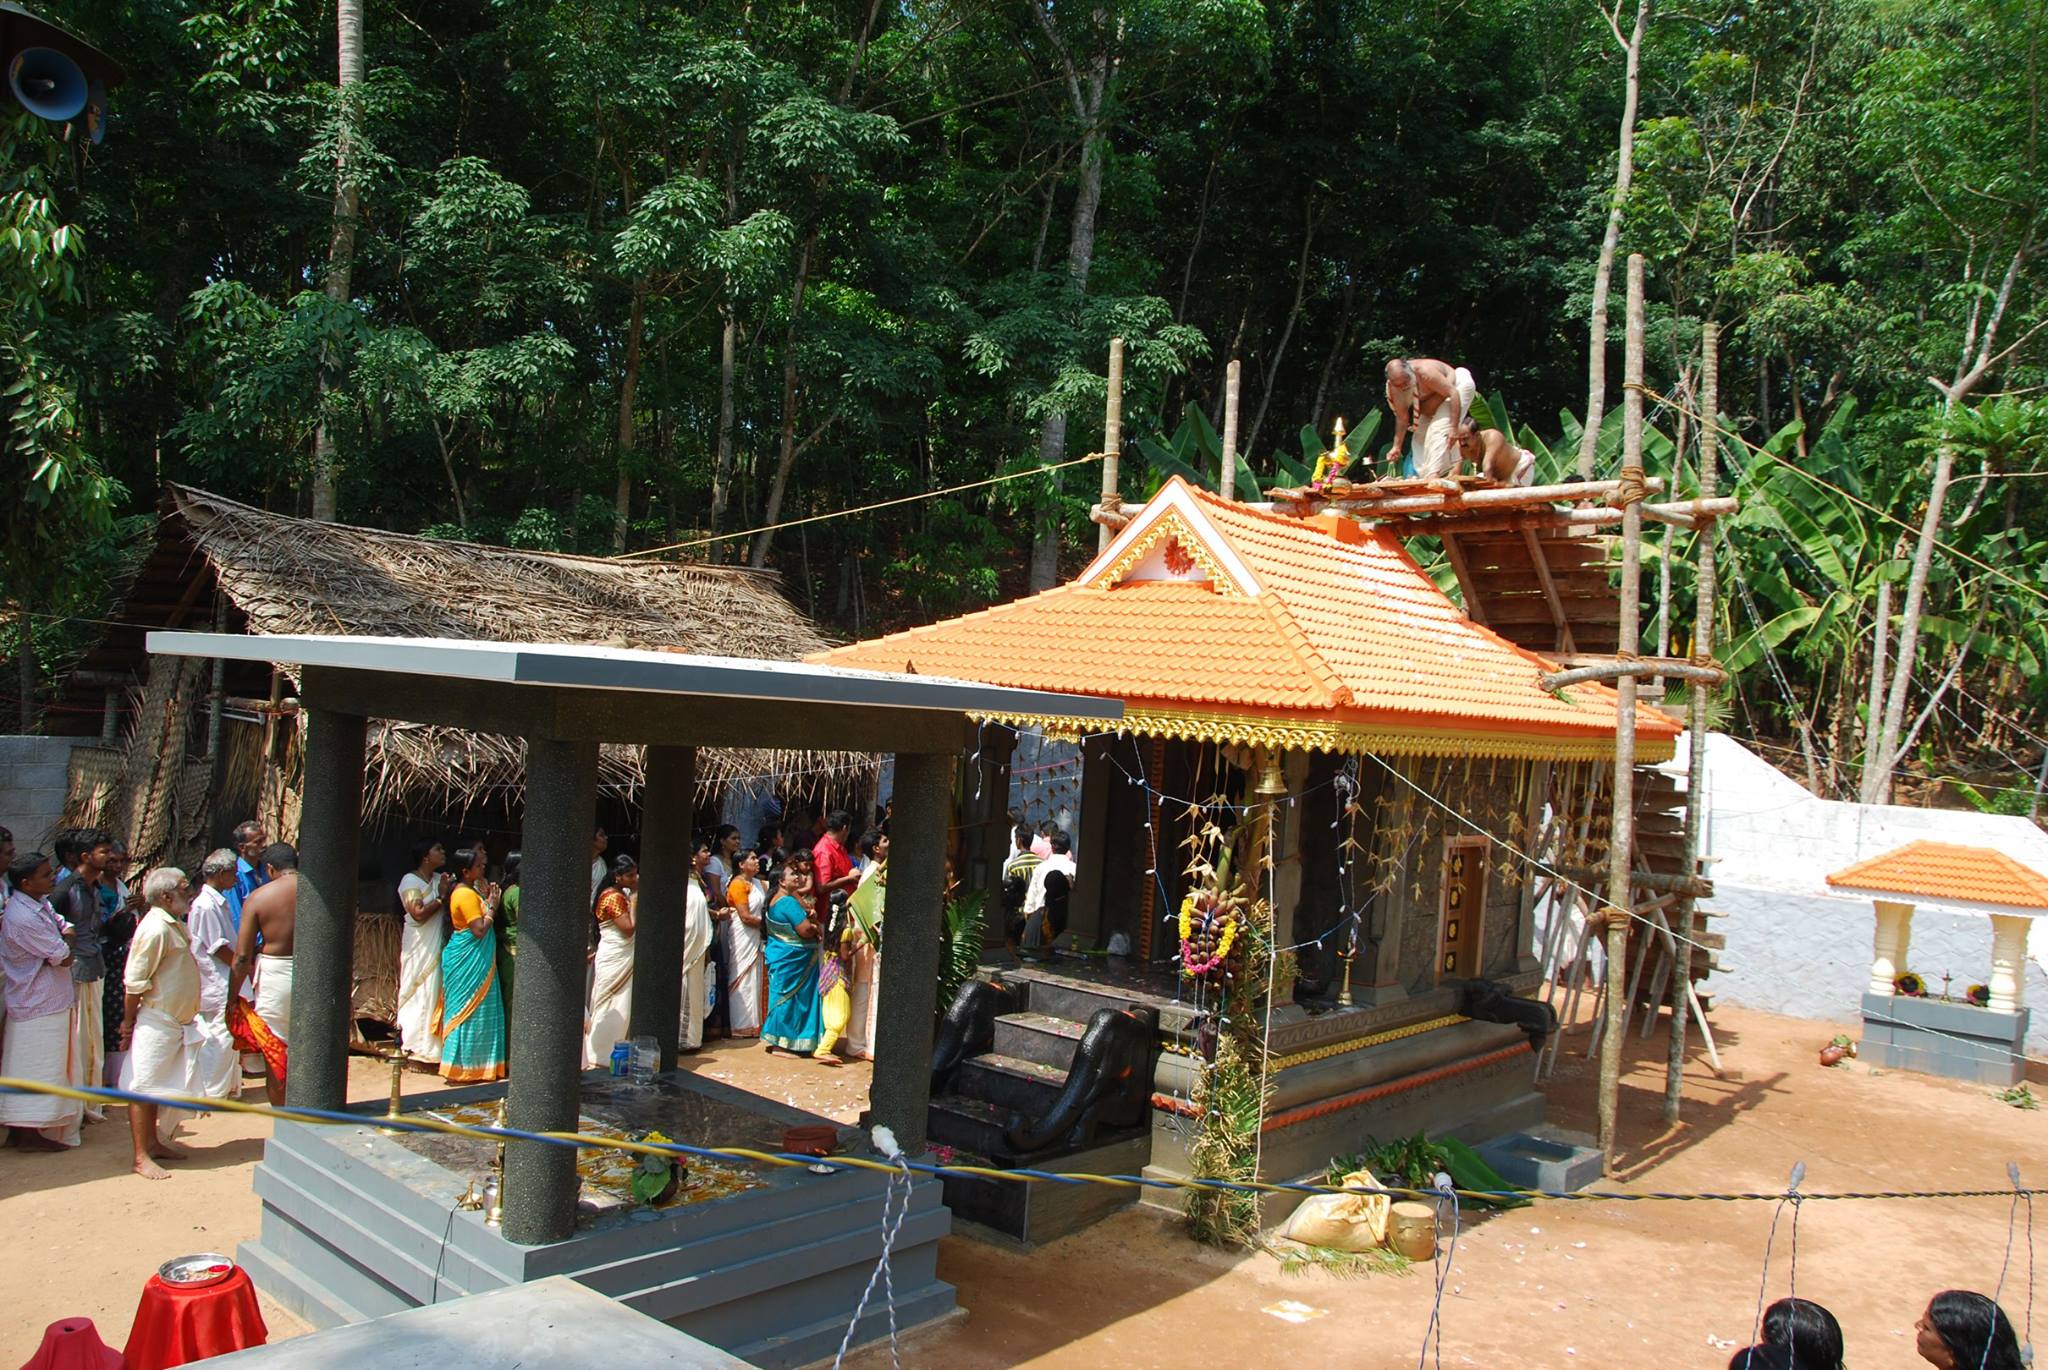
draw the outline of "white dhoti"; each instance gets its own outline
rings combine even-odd
[[[627,1036],[629,1029],[634,959],[634,940],[618,932],[614,923],[606,922],[602,928],[596,953],[584,1048],[584,1069],[602,1068],[608,1064],[612,1048]]]
[[[408,915],[403,917],[399,971],[399,993],[395,1012],[403,1050],[414,1060],[436,1064],[441,1060],[443,1004],[441,962],[446,934],[443,922],[438,916],[423,924]]]
[[[254,1009],[275,1036],[288,1044],[289,1040],[294,969],[292,957],[260,954],[255,958],[254,985]]]
[[[757,1036],[762,1024],[765,993],[765,966],[761,928],[748,926],[735,916],[722,925],[727,950],[729,1009],[729,1027],[734,1036]]]
[[[1410,453],[1417,475],[1427,478],[1444,478],[1455,475],[1462,460],[1452,425],[1451,405],[1445,401],[1439,403],[1434,413],[1421,421],[1412,431]],[[1476,382],[1468,369],[1459,366],[1454,373],[1454,385],[1459,402],[1459,418],[1469,414],[1476,395]]]
[[[1517,458],[1510,484],[1519,487],[1533,486],[1536,460],[1535,454],[1527,448],[1516,448]]]
[[[242,1058],[225,1024],[224,1015],[202,1016],[197,1020],[202,1039],[198,1048],[197,1093],[208,1098],[238,1098],[241,1090]]]
[[[82,1061],[76,1050],[75,1013],[73,1009],[26,1019],[9,1017],[4,1044],[0,1044],[0,1074],[35,1082],[76,1087],[86,1084]],[[70,1146],[78,1146],[83,1102],[51,1095],[10,1093],[0,1095],[0,1125],[40,1129],[46,1138]]]
[[[199,1095],[199,1058],[204,1035],[197,1021],[181,1024],[156,1007],[143,1006],[137,1015],[129,1049],[119,1080],[120,1089],[151,1095]],[[171,1133],[180,1119],[191,1115],[192,1110],[159,1106],[158,1130],[163,1136]]]
[[[873,1059],[880,988],[880,953],[864,943],[854,952],[849,969],[850,995],[849,1022],[840,1047],[840,1054],[863,1059]]]
[[[708,960],[700,955],[699,959],[687,963],[683,988],[681,1021],[679,1026],[680,1048],[687,1050],[693,1050],[702,1046],[704,1023],[710,1008],[710,979],[713,969]]]
[[[104,1086],[105,1053],[103,981],[75,982],[76,1001],[69,1019],[72,1035],[72,1051],[80,1063],[79,1082],[95,1087]],[[104,1107],[97,1103],[84,1105],[86,1117],[96,1120],[104,1120]]]

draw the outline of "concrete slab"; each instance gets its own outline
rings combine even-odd
[[[749,1364],[565,1277],[553,1277],[402,1312],[203,1362],[208,1366],[236,1370],[410,1370],[583,1370],[599,1355],[605,1362],[649,1370],[741,1370]]]

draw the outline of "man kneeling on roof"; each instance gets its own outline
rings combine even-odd
[[[1401,473],[1433,480],[1447,480],[1456,475],[1459,463],[1456,435],[1476,396],[1476,384],[1470,371],[1433,358],[1393,359],[1386,364],[1385,394],[1396,425],[1387,459],[1391,463],[1401,461],[1403,439],[1410,440],[1410,451]]]
[[[1468,414],[1459,425],[1459,447],[1463,460],[1474,464],[1481,474],[1501,485],[1527,487],[1534,483],[1535,453],[1514,443],[1499,429],[1480,429]]]

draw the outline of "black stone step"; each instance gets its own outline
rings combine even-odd
[[[1026,986],[1026,1008],[1031,1012],[1055,1018],[1065,1018],[1084,1024],[1098,1011],[1105,1008],[1121,1010],[1137,1003],[1159,1008],[1161,1033],[1170,1033],[1185,1026],[1195,1015],[1190,1007],[1149,994],[1135,994],[1111,986],[1095,985],[1071,979],[1040,976],[1025,971],[1011,973],[1010,982]]]
[[[998,1054],[1067,1070],[1071,1068],[1075,1051],[1086,1029],[1085,1024],[1069,1019],[1029,1011],[999,1016],[996,1020],[993,1051]]]
[[[955,1077],[953,1091],[957,1095],[1023,1113],[1028,1120],[1041,1116],[1057,1097],[1068,1075],[1065,1069],[994,1053],[990,1053],[963,1061]]]
[[[1092,1184],[1022,1183],[951,1175],[944,1179],[944,1199],[955,1217],[1031,1244],[1053,1241],[1137,1200],[1137,1189]],[[1062,1172],[1138,1174],[1149,1161],[1151,1140],[1148,1127],[1105,1132],[1092,1147],[1053,1159],[1036,1159],[1033,1168]],[[956,1165],[989,1164],[976,1155],[955,1155]],[[975,1235],[972,1226],[964,1234]]]
[[[949,1094],[933,1098],[928,1109],[928,1135],[932,1142],[983,1156],[994,1154],[1000,1147],[1012,1110],[978,1099]]]

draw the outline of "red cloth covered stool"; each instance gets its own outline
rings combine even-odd
[[[173,1286],[152,1274],[145,1286],[125,1350],[128,1370],[161,1370],[267,1343],[267,1332],[248,1273],[238,1266],[223,1280],[203,1286]]]
[[[106,1346],[101,1340],[90,1318],[67,1318],[50,1324],[36,1353],[23,1365],[22,1370],[122,1370],[126,1363],[121,1354]]]

